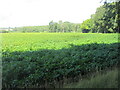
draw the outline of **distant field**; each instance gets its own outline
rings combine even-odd
[[[59,49],[64,48],[69,48],[71,44],[78,45],[94,43],[108,43],[106,44],[118,42],[118,34],[89,34],[73,33],[4,33],[6,34],[2,34],[2,50],[4,51],[8,50],[6,51],[26,51],[42,49],[57,49],[55,50]]]

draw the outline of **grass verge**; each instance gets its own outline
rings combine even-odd
[[[118,88],[118,69],[114,68],[116,69],[104,71],[104,73],[102,72],[103,73],[99,72],[95,74],[93,74],[89,77],[87,77],[87,79],[80,80],[79,82],[70,84],[64,86],[64,88]]]

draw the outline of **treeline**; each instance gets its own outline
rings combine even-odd
[[[49,28],[49,26],[47,25],[45,26],[31,26],[19,27],[14,28],[12,32],[24,32],[22,33],[29,32],[48,32]]]
[[[74,32],[91,33],[120,33],[120,0],[119,2],[107,3],[106,3],[103,5],[97,8],[95,14],[91,15],[91,18],[84,21],[80,24],[77,24],[69,22],[61,22],[63,21],[55,22],[53,21],[49,22],[49,25],[43,26],[34,26],[20,27],[14,28],[12,32],[17,32],[15,31],[20,32]]]
[[[80,24],[76,24],[68,22],[64,22],[60,21],[58,23],[56,22],[51,21],[49,24],[49,32],[81,32]]]
[[[78,24],[67,22],[61,22],[63,21],[55,22],[51,21],[50,23],[49,21],[49,25],[43,26],[32,26],[18,27],[14,28],[12,32],[24,32],[22,33],[29,32],[81,32],[80,24]]]

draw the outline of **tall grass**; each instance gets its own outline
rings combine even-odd
[[[95,74],[93,74],[88,78],[90,79],[85,79],[78,81],[80,82],[69,84],[64,86],[64,88],[118,88],[118,69],[114,69],[112,70],[108,70],[103,73],[99,72]]]

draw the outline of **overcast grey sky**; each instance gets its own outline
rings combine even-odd
[[[100,1],[102,0],[1,0],[0,3],[0,27],[14,27],[23,26],[44,25],[48,25],[51,20],[55,21],[56,22],[60,20],[65,21],[67,21],[75,23],[80,23],[85,20],[89,18],[91,14],[95,13],[97,6],[98,8],[101,4]]]

